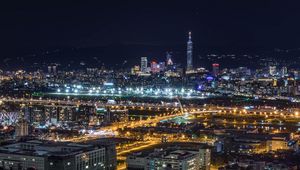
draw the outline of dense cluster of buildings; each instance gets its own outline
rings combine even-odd
[[[0,71],[0,92],[5,103],[1,101],[0,127],[1,139],[5,143],[0,146],[0,169],[38,169],[45,170],[58,169],[75,170],[92,169],[116,169],[116,150],[126,152],[135,147],[139,148],[141,143],[154,143],[160,140],[162,144],[135,152],[129,154],[123,161],[129,170],[157,169],[192,170],[208,170],[212,168],[212,163],[220,169],[298,169],[298,164],[287,153],[292,153],[294,157],[299,158],[299,112],[295,109],[300,101],[300,70],[288,67],[284,64],[269,62],[261,68],[252,69],[247,67],[225,68],[221,62],[211,62],[209,68],[197,67],[193,62],[193,43],[190,31],[188,38],[186,53],[186,66],[176,63],[172,57],[172,52],[167,52],[164,61],[159,61],[146,57],[140,57],[140,64],[130,69],[113,69],[90,67],[79,70],[62,70],[57,63],[49,64],[46,70],[26,71]],[[286,102],[281,110],[264,104],[265,100],[270,101],[275,101],[279,99]],[[235,59],[235,55],[218,55],[208,54],[208,58],[219,58],[228,57]],[[147,121],[151,122],[133,127],[138,121]],[[243,106],[242,102],[249,104],[255,103],[255,106]],[[169,117],[162,121],[157,121],[159,117]],[[103,127],[113,127],[114,129],[102,130]],[[191,118],[187,112],[196,113]],[[101,136],[102,140],[91,140]],[[119,141],[117,148],[113,140]],[[221,158],[223,162],[219,163],[217,158]],[[256,154],[262,157],[259,161]],[[223,110],[217,107],[224,106]],[[284,163],[283,158],[289,161]],[[285,129],[290,127],[298,129]],[[180,100],[185,100],[183,105]],[[263,106],[258,102],[263,102]]]
[[[49,64],[48,71],[38,70],[31,72],[27,72],[23,70],[15,71],[4,71],[0,72],[0,82],[1,86],[0,91],[4,94],[11,94],[28,97],[34,92],[52,92],[54,91],[72,93],[81,93],[82,88],[87,92],[91,94],[106,93],[122,93],[126,89],[141,87],[145,90],[150,89],[179,88],[187,88],[198,91],[224,95],[237,95],[260,98],[285,99],[296,101],[300,93],[299,76],[299,70],[282,65],[275,62],[268,61],[268,64],[260,68],[252,69],[246,67],[230,68],[223,68],[221,63],[213,62],[209,68],[197,68],[193,63],[193,44],[191,40],[191,32],[187,44],[187,62],[186,67],[174,62],[170,51],[166,53],[166,59],[162,61],[151,60],[147,57],[141,57],[140,65],[134,66],[131,70],[123,69],[110,70],[103,67],[99,68],[91,67],[87,66],[86,70],[59,70],[59,64]],[[81,88],[74,89],[66,89],[74,86]],[[214,57],[214,55],[210,55],[207,57]]]

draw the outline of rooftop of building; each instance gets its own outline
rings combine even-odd
[[[147,157],[150,158],[167,159],[178,160],[182,160],[192,156],[194,156],[198,154],[196,151],[182,150],[176,150],[176,148],[165,148],[167,149],[156,150],[148,155]]]
[[[283,140],[288,141],[290,138],[290,134],[288,133],[242,133],[244,134],[236,133],[238,134],[234,134],[233,136],[236,141],[246,141],[244,140],[258,141],[275,140]]]
[[[192,155],[199,151],[201,149],[208,149],[212,148],[205,144],[195,143],[189,143],[175,142],[173,143],[165,143],[154,146],[156,147],[146,149],[138,152],[133,153],[128,157],[132,156],[133,157],[139,157],[143,158],[147,157],[156,158],[175,159],[177,159],[179,160]]]
[[[0,153],[14,154],[21,155],[32,156],[45,157],[54,156],[61,157],[65,157],[74,155],[93,150],[99,148],[99,147],[89,144],[80,144],[68,142],[56,142],[50,141],[34,140],[30,140],[28,141],[19,142],[15,143],[6,145],[0,147]]]

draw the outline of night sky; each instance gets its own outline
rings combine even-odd
[[[213,47],[215,46],[228,48],[239,47],[251,47],[255,46],[270,48],[269,47],[288,48],[300,47],[300,17],[299,2],[295,1],[255,0],[238,0],[178,1],[172,0],[148,1],[144,0],[134,1],[129,1],[123,0],[121,1],[98,2],[84,1],[74,2],[70,1],[60,2],[32,1],[16,2],[8,4],[1,4],[0,47],[0,51],[1,57],[13,55],[25,49],[40,48],[46,48],[56,46],[80,47],[101,46],[116,43],[132,44],[155,45],[176,45],[186,43],[188,30],[193,32],[193,42],[199,47]]]

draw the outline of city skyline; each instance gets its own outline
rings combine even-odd
[[[24,169],[29,170],[179,170],[291,170],[300,169],[300,25],[297,21],[300,17],[299,2],[286,2],[273,0],[201,0],[185,1],[173,0],[83,1],[30,1],[9,2],[0,4],[0,170]]]
[[[172,50],[172,46],[183,46],[186,41],[186,32],[193,31],[193,40],[196,45],[194,49],[196,55],[210,48],[210,51],[221,50],[230,52],[242,49],[251,49],[255,52],[262,49],[268,50],[276,48],[289,49],[300,47],[299,25],[295,22],[300,14],[295,8],[298,3],[281,3],[277,1],[266,1],[231,2],[227,1],[209,2],[190,1],[186,3],[180,1],[148,2],[142,2],[132,1],[127,4],[123,2],[111,3],[74,3],[52,2],[38,3],[24,2],[16,4],[4,3],[2,12],[3,24],[1,28],[2,39],[0,41],[0,46],[2,53],[0,57],[2,60],[30,55],[33,59],[38,51],[65,47],[77,48],[104,47],[114,44],[125,44],[125,46],[115,46],[120,51],[128,45],[140,45],[140,50],[145,50],[152,46],[161,46],[165,51]],[[100,54],[99,57],[109,60],[110,56]],[[135,54],[130,52],[127,57],[129,61]]]

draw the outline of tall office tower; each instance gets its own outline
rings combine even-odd
[[[147,66],[148,60],[147,62],[147,57],[141,57],[141,72],[145,73],[146,71],[147,73]]]
[[[281,73],[282,77],[286,76],[288,72],[287,67],[283,66],[285,67],[282,67]]]
[[[187,43],[187,71],[189,71],[193,69],[193,63],[192,59],[193,61],[192,54],[192,48],[193,50],[191,36],[191,32],[189,32],[189,39]]]
[[[172,57],[171,53],[167,52],[166,55],[166,60],[167,58],[166,62],[168,66],[169,66],[173,65]]]
[[[269,66],[269,73],[272,77],[273,76],[276,74],[276,66]]]
[[[57,73],[57,66],[55,64],[53,67],[52,65],[53,74],[56,75]]]
[[[295,71],[297,70],[293,71],[294,77],[294,79],[298,80],[299,78],[299,71]]]
[[[160,66],[157,62],[153,61],[151,63],[151,72],[154,73],[159,73],[160,71]]]
[[[213,76],[217,77],[219,74],[219,64],[215,63],[213,64],[212,65],[212,70]]]
[[[50,75],[52,68],[51,66],[48,66],[48,72]]]
[[[161,71],[165,71],[166,67],[165,62],[159,62],[159,70]]]

